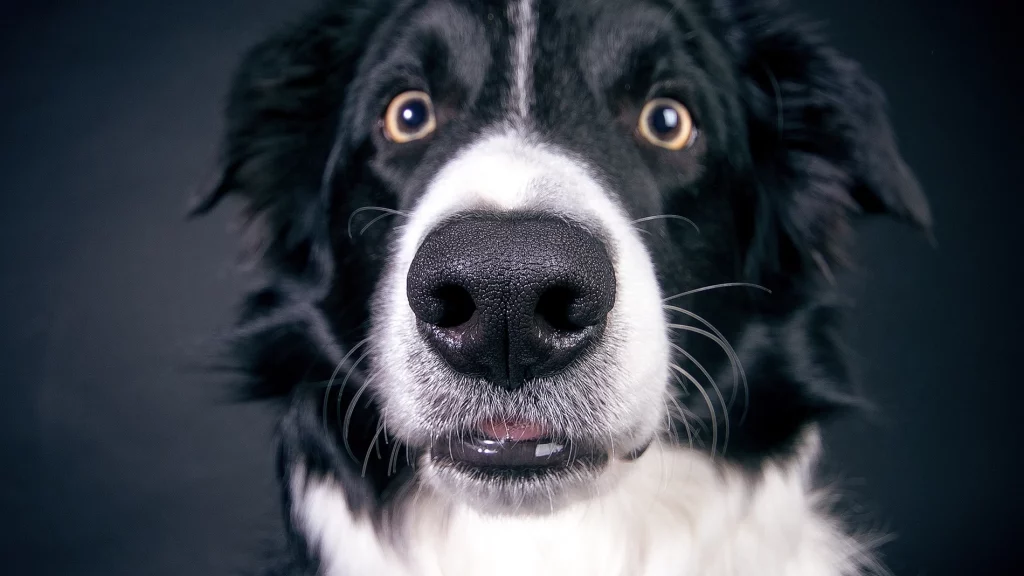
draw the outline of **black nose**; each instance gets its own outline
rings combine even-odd
[[[418,251],[408,272],[407,297],[428,342],[453,369],[464,374],[482,377],[501,387],[517,388],[527,380],[556,374],[601,337],[607,316],[615,301],[615,279],[612,263],[602,243],[583,228],[549,216],[517,215],[467,215],[447,222],[428,235]]]

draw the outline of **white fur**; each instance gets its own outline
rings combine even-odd
[[[512,36],[512,45],[514,80],[514,85],[512,91],[512,99],[515,104],[518,115],[516,119],[521,127],[528,120],[530,112],[530,96],[532,89],[532,72],[533,66],[532,55],[536,32],[536,27],[532,4],[532,0],[515,0],[509,4],[509,19],[515,32]]]
[[[401,436],[429,428],[429,424],[419,421],[423,403],[430,399],[416,396],[424,379],[445,373],[442,365],[425,370],[423,364],[432,357],[415,327],[415,319],[407,300],[407,272],[424,237],[448,216],[468,210],[488,210],[496,212],[531,210],[565,217],[604,232],[613,263],[616,281],[616,301],[608,317],[599,352],[613,360],[613,372],[604,376],[615,379],[614,391],[606,399],[602,425],[622,443],[618,447],[628,451],[654,435],[664,421],[670,356],[667,325],[652,261],[639,235],[611,193],[603,188],[584,162],[559,149],[532,140],[509,127],[470,146],[441,169],[403,227],[391,264],[381,285],[387,299],[373,344],[377,351],[378,389],[384,400],[389,430]]]
[[[872,564],[863,547],[840,530],[819,507],[822,499],[811,490],[808,475],[817,451],[817,435],[813,432],[801,456],[786,466],[768,463],[760,482],[735,470],[717,468],[705,455],[685,448],[655,446],[636,462],[613,464],[625,468],[622,480],[613,491],[548,516],[492,518],[426,489],[408,502],[411,508],[398,515],[396,548],[381,540],[367,519],[351,515],[340,487],[327,479],[307,479],[301,469],[293,477],[294,519],[323,562],[323,576],[713,576],[846,576]]]

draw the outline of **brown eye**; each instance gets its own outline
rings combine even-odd
[[[641,111],[638,127],[640,134],[649,142],[660,147],[672,150],[681,150],[689,146],[693,141],[695,134],[692,118],[687,108],[677,101],[669,98],[657,98],[648,102]]]
[[[429,95],[421,91],[408,91],[400,94],[391,101],[384,115],[383,124],[385,136],[390,140],[397,143],[406,143],[426,137],[436,129],[436,123],[431,100]]]

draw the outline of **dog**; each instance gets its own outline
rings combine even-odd
[[[815,480],[821,423],[863,403],[853,388],[841,338],[844,301],[836,295],[835,274],[848,266],[853,225],[864,215],[885,214],[929,232],[932,222],[927,201],[897,148],[881,91],[856,64],[829,45],[813,24],[774,0],[328,0],[321,7],[253,48],[242,61],[228,98],[222,161],[215,184],[199,195],[191,210],[205,214],[225,198],[236,198],[246,225],[245,253],[258,265],[260,283],[245,299],[231,341],[246,398],[275,400],[281,404],[278,463],[288,537],[287,554],[267,567],[267,574],[344,576],[469,575],[852,575],[884,570],[865,537],[846,527]]]

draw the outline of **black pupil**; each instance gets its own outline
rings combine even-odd
[[[426,103],[421,100],[412,100],[404,104],[400,111],[400,118],[403,126],[413,131],[423,126],[427,120],[427,108]]]
[[[652,132],[660,136],[670,136],[680,128],[680,116],[677,110],[669,106],[659,106],[654,110],[649,119],[649,125]]]

